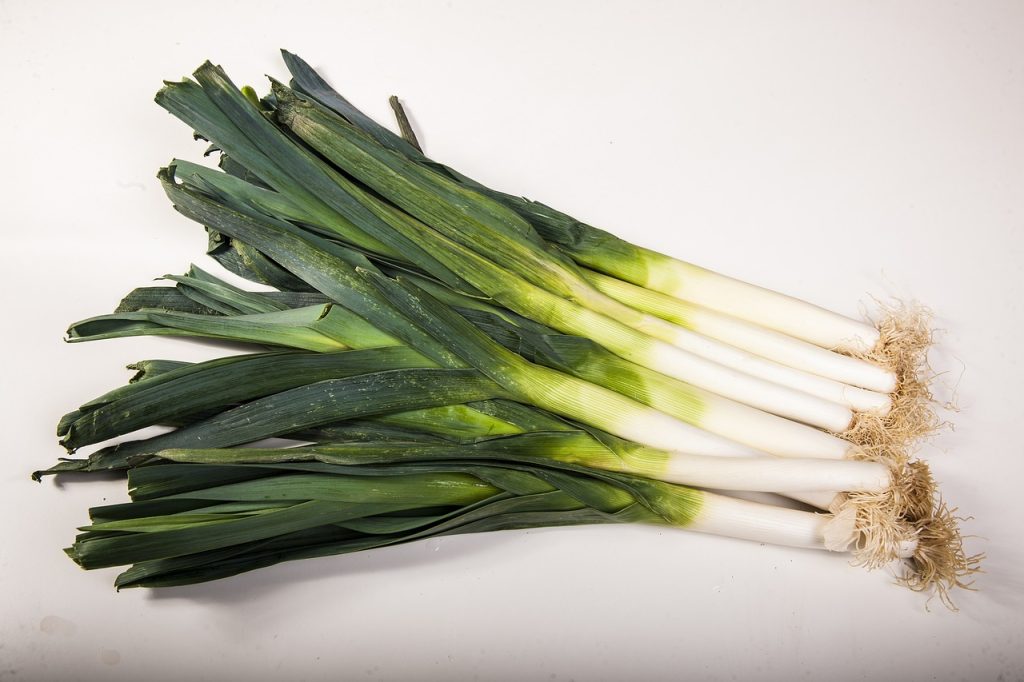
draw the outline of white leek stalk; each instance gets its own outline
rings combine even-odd
[[[891,406],[891,399],[884,393],[862,388],[790,367],[737,348],[650,314],[644,313],[596,291],[577,291],[577,300],[582,302],[587,310],[595,311],[651,337],[686,351],[692,355],[767,381],[790,388],[848,407],[854,411],[886,414]],[[879,369],[883,375],[885,391],[895,388],[895,377]]]
[[[854,352],[867,352],[874,348],[880,338],[878,330],[871,326],[798,299],[726,276],[698,266],[640,247],[634,247],[638,256],[644,261],[636,269],[646,272],[642,281],[630,280],[635,284],[716,310],[795,337],[825,348]],[[608,274],[620,276],[606,269],[607,261],[589,263],[574,252],[574,258]]]
[[[706,492],[702,496],[700,510],[685,527],[689,530],[771,544],[804,548],[823,549],[833,545],[833,541],[826,543],[826,536],[830,531],[829,526],[834,520],[834,516],[772,506]],[[856,538],[853,529],[843,529],[847,546]],[[841,540],[835,546],[842,544]]]
[[[888,466],[879,463],[849,460],[789,459],[770,457],[714,457],[676,452],[660,452],[647,448],[642,453],[632,452],[624,457],[624,467],[616,470],[650,476],[667,482],[712,489],[786,494],[795,498],[800,492],[819,490],[823,487],[848,492],[884,492],[891,486],[891,479]],[[591,461],[578,463],[596,466],[609,463]]]
[[[892,371],[866,361],[838,353],[754,323],[593,271],[585,270],[586,277],[602,292],[626,304],[730,345],[785,365],[844,383],[878,392],[889,393],[895,389],[896,379]]]

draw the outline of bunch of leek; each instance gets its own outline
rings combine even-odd
[[[909,585],[946,591],[975,569],[978,558],[964,556],[953,518],[938,498],[925,465],[906,456],[904,435],[923,427],[896,429],[889,415],[901,409],[917,368],[875,328],[639,248],[544,206],[495,191],[425,157],[417,147],[362,115],[295,56],[285,52],[293,87],[278,83],[264,100],[234,86],[223,71],[207,62],[188,81],[167,84],[156,99],[220,152],[222,172],[176,160],[159,175],[176,210],[208,228],[213,256],[235,273],[278,288],[268,295],[245,291],[195,268],[171,287],[136,290],[115,313],[72,325],[71,340],[152,334],[214,337],[289,349],[191,365],[141,362],[143,379],[84,404],[62,420],[57,431],[71,451],[157,423],[177,427],[165,435],[105,447],[83,460],[65,460],[45,473],[129,469],[135,503],[93,510],[94,522],[69,552],[85,567],[134,563],[122,584],[175,584],[218,577],[289,558],[352,551],[439,533],[610,520],[651,520],[766,541],[854,551],[869,567],[906,557]],[[813,514],[721,498],[685,486],[781,492],[834,513]],[[279,450],[236,448],[274,435],[315,445]]]

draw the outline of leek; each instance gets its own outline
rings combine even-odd
[[[74,323],[67,336],[73,341],[145,335],[205,336],[272,349],[195,364],[143,360],[133,381],[83,404],[60,420],[57,431],[67,449],[101,445],[85,459],[67,459],[43,473],[127,469],[132,503],[97,508],[68,554],[86,569],[131,564],[118,586],[183,584],[219,578],[286,560],[345,553],[445,534],[537,526],[643,521],[787,545],[854,552],[855,561],[872,567],[903,557],[910,585],[947,590],[976,569],[978,558],[964,555],[952,515],[937,497],[927,467],[886,446],[868,453],[818,428],[842,433],[899,412],[905,372],[824,349],[864,354],[880,341],[877,329],[629,244],[542,205],[492,190],[424,156],[418,146],[388,132],[353,108],[294,55],[285,53],[293,88],[274,82],[267,100],[235,87],[219,67],[204,63],[191,80],[166,84],[156,100],[221,152],[221,172],[178,160],[158,174],[175,209],[208,229],[210,255],[229,270],[279,291],[248,292],[198,268],[165,278],[176,286],[135,290],[112,313]],[[690,486],[777,492],[831,508],[831,515],[781,509],[721,497]],[[270,436],[305,443],[289,448],[239,448]],[[152,424],[173,427],[165,434],[107,443]]]
[[[277,118],[312,148],[438,232],[441,237],[477,253],[486,252],[487,258],[534,287],[581,304],[572,308],[563,301],[563,312],[542,321],[573,334],[585,329],[614,352],[634,354],[623,344],[644,341],[656,352],[695,366],[686,373],[675,369],[677,378],[687,379],[721,366],[739,370],[743,373],[863,411],[887,412],[890,404],[884,395],[799,371],[718,342],[622,304],[601,294],[574,268],[568,268],[528,236],[535,235],[528,223],[508,225],[517,214],[482,196],[366,140],[340,118],[300,100],[277,85]],[[538,317],[537,304],[507,294],[502,303],[528,317]],[[496,285],[459,270],[467,281],[501,301]],[[703,387],[724,392],[710,376]],[[887,372],[883,388],[890,391],[895,383]],[[597,337],[600,322],[608,328],[607,336]]]
[[[303,60],[294,54],[282,49],[282,56],[292,77],[292,87],[348,120],[386,148],[431,168],[507,206],[527,220],[538,233],[582,265],[623,281],[703,306],[826,348],[865,352],[879,343],[879,332],[870,326],[785,295],[748,284],[637,246],[543,204],[490,189],[448,167],[426,158],[419,149],[366,116],[338,93]]]
[[[404,348],[387,348],[329,354],[279,353],[255,354],[176,368],[93,401],[63,418],[57,432],[68,450],[127,434],[146,426],[175,423],[180,427],[172,433],[104,449],[82,462],[85,470],[131,466],[167,448],[234,445],[272,436],[318,439],[308,430],[338,420],[377,417],[377,423],[443,435],[448,444],[432,439],[421,443],[418,433],[403,436],[400,443],[350,443],[358,449],[384,448],[391,458],[423,458],[480,457],[543,452],[557,460],[704,487],[786,493],[823,490],[882,492],[892,484],[888,468],[869,462],[737,457],[724,459],[647,447],[593,430],[582,430],[544,416],[543,412],[522,405],[513,413],[478,402],[499,390],[472,395],[469,405],[441,405],[442,400],[456,399],[467,380],[464,370],[402,371],[415,357]],[[408,404],[396,403],[394,395],[404,389],[425,400],[418,383],[425,376],[433,382],[432,395],[445,396],[435,405],[407,410]],[[331,412],[308,407],[310,392],[327,388],[328,399],[337,401]],[[355,395],[340,403],[330,394],[345,391]],[[296,415],[292,406],[307,407],[308,414]],[[304,450],[288,449],[283,453],[294,458]],[[262,456],[275,457],[277,452],[261,451]],[[371,394],[365,387],[379,381]],[[348,383],[336,380],[347,376],[354,378]]]
[[[397,461],[378,466],[298,462],[223,465],[175,463],[133,469],[128,475],[133,502],[91,509],[92,521],[66,552],[79,564],[88,569],[133,564],[115,580],[120,587],[179,585],[218,579],[283,561],[359,551],[448,534],[587,523],[646,522],[790,546],[826,549],[831,517],[736,500],[685,487],[549,461],[541,463],[527,457],[496,462]],[[188,460],[188,452],[167,455]]]
[[[195,73],[202,87],[190,82],[167,85],[157,98],[159,102],[214,142],[230,156],[241,158],[248,168],[317,218],[321,227],[389,258],[394,254],[366,242],[364,231],[371,228],[373,238],[436,245],[429,259],[417,259],[415,264],[450,285],[453,272],[473,290],[483,291],[511,309],[566,332],[587,334],[621,356],[741,402],[837,431],[847,429],[852,419],[824,400],[719,365],[657,339],[587,307],[559,297],[551,291],[567,293],[590,303],[597,292],[581,278],[564,279],[560,260],[550,259],[541,267],[539,247],[531,238],[515,235],[524,225],[503,225],[484,231],[476,223],[463,225],[480,237],[494,237],[505,251],[499,262],[510,266],[519,261],[515,274],[531,273],[526,280],[509,273],[467,246],[459,230],[443,221],[453,216],[444,200],[428,201],[427,208],[442,213],[434,222],[447,227],[443,234],[381,201],[295,146],[256,112],[219,69],[207,63]],[[313,183],[323,195],[317,205],[295,188],[296,180],[279,178],[281,166],[287,163],[296,178],[308,178],[305,187]],[[273,161],[257,158],[249,151],[250,139],[258,139],[278,153]],[[491,223],[509,218],[508,212],[492,216],[494,205],[480,205],[476,214]],[[352,221],[358,218],[355,206],[374,215],[369,228],[352,229]],[[320,150],[330,158],[336,137],[319,135]],[[469,197],[455,187],[446,187],[461,198]],[[332,215],[323,208],[328,198],[334,210]],[[423,176],[429,187],[437,189],[430,176]],[[335,117],[331,122],[343,127],[345,122]],[[884,409],[884,396],[880,397],[879,409]],[[408,164],[404,169],[413,172],[416,167]],[[422,186],[418,196],[426,194]]]

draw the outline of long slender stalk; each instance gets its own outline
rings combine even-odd
[[[134,502],[92,509],[93,524],[85,528],[67,553],[86,569],[134,563],[118,580],[117,587],[177,585],[216,579],[282,561],[358,551],[439,535],[549,525],[643,521],[802,547],[824,548],[829,517],[733,500],[688,488],[620,474],[603,473],[555,461],[543,464],[524,462],[391,462],[386,466],[353,466],[303,462],[254,465],[166,464],[133,470],[129,476]]]
[[[438,460],[523,461],[545,462],[550,460],[616,472],[643,476],[667,482],[714,489],[780,493],[811,492],[827,488],[852,492],[882,492],[891,485],[888,467],[874,462],[752,457],[721,458],[666,451],[578,430],[574,431],[525,433],[487,438],[470,443],[334,443],[277,449],[261,448],[166,450],[159,452],[160,457],[174,461],[194,463],[271,464],[300,461],[314,461],[332,464],[355,465]]]

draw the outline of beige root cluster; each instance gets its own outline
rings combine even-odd
[[[959,519],[943,500],[926,463],[916,460],[902,463],[889,462],[892,484],[887,491],[872,493],[849,493],[838,497],[831,510],[835,514],[843,513],[856,515],[855,526],[859,532],[853,549],[854,563],[872,569],[888,565],[895,559],[902,559],[902,569],[897,580],[916,591],[933,591],[947,607],[956,610],[949,593],[956,588],[970,588],[969,576],[980,571],[981,554],[969,555],[965,552],[959,526]]]
[[[858,413],[851,428],[841,436],[855,444],[866,453],[891,458],[894,453],[906,453],[923,439],[932,435],[943,426],[935,411],[935,401],[930,387],[935,375],[928,363],[928,351],[933,343],[932,314],[926,307],[912,304],[882,307],[882,315],[875,323],[880,333],[880,341],[873,350],[857,355],[863,359],[891,370],[896,375],[896,388],[891,394],[892,406],[888,414]]]
[[[928,364],[927,353],[933,341],[930,311],[919,305],[884,306],[881,318],[875,323],[882,336],[876,348],[860,357],[891,369],[898,379],[888,415],[858,414],[852,428],[841,436],[859,447],[856,458],[885,463],[890,467],[892,484],[887,491],[876,493],[854,493],[840,496],[833,506],[832,513],[854,513],[860,534],[853,550],[855,563],[871,568],[887,565],[895,558],[904,559],[898,581],[917,591],[933,591],[948,608],[955,609],[949,592],[956,588],[970,588],[969,577],[980,570],[981,554],[969,555],[964,550],[956,509],[951,509],[943,500],[926,462],[911,459],[912,448],[944,426],[935,411],[935,402],[930,385],[935,376]]]

